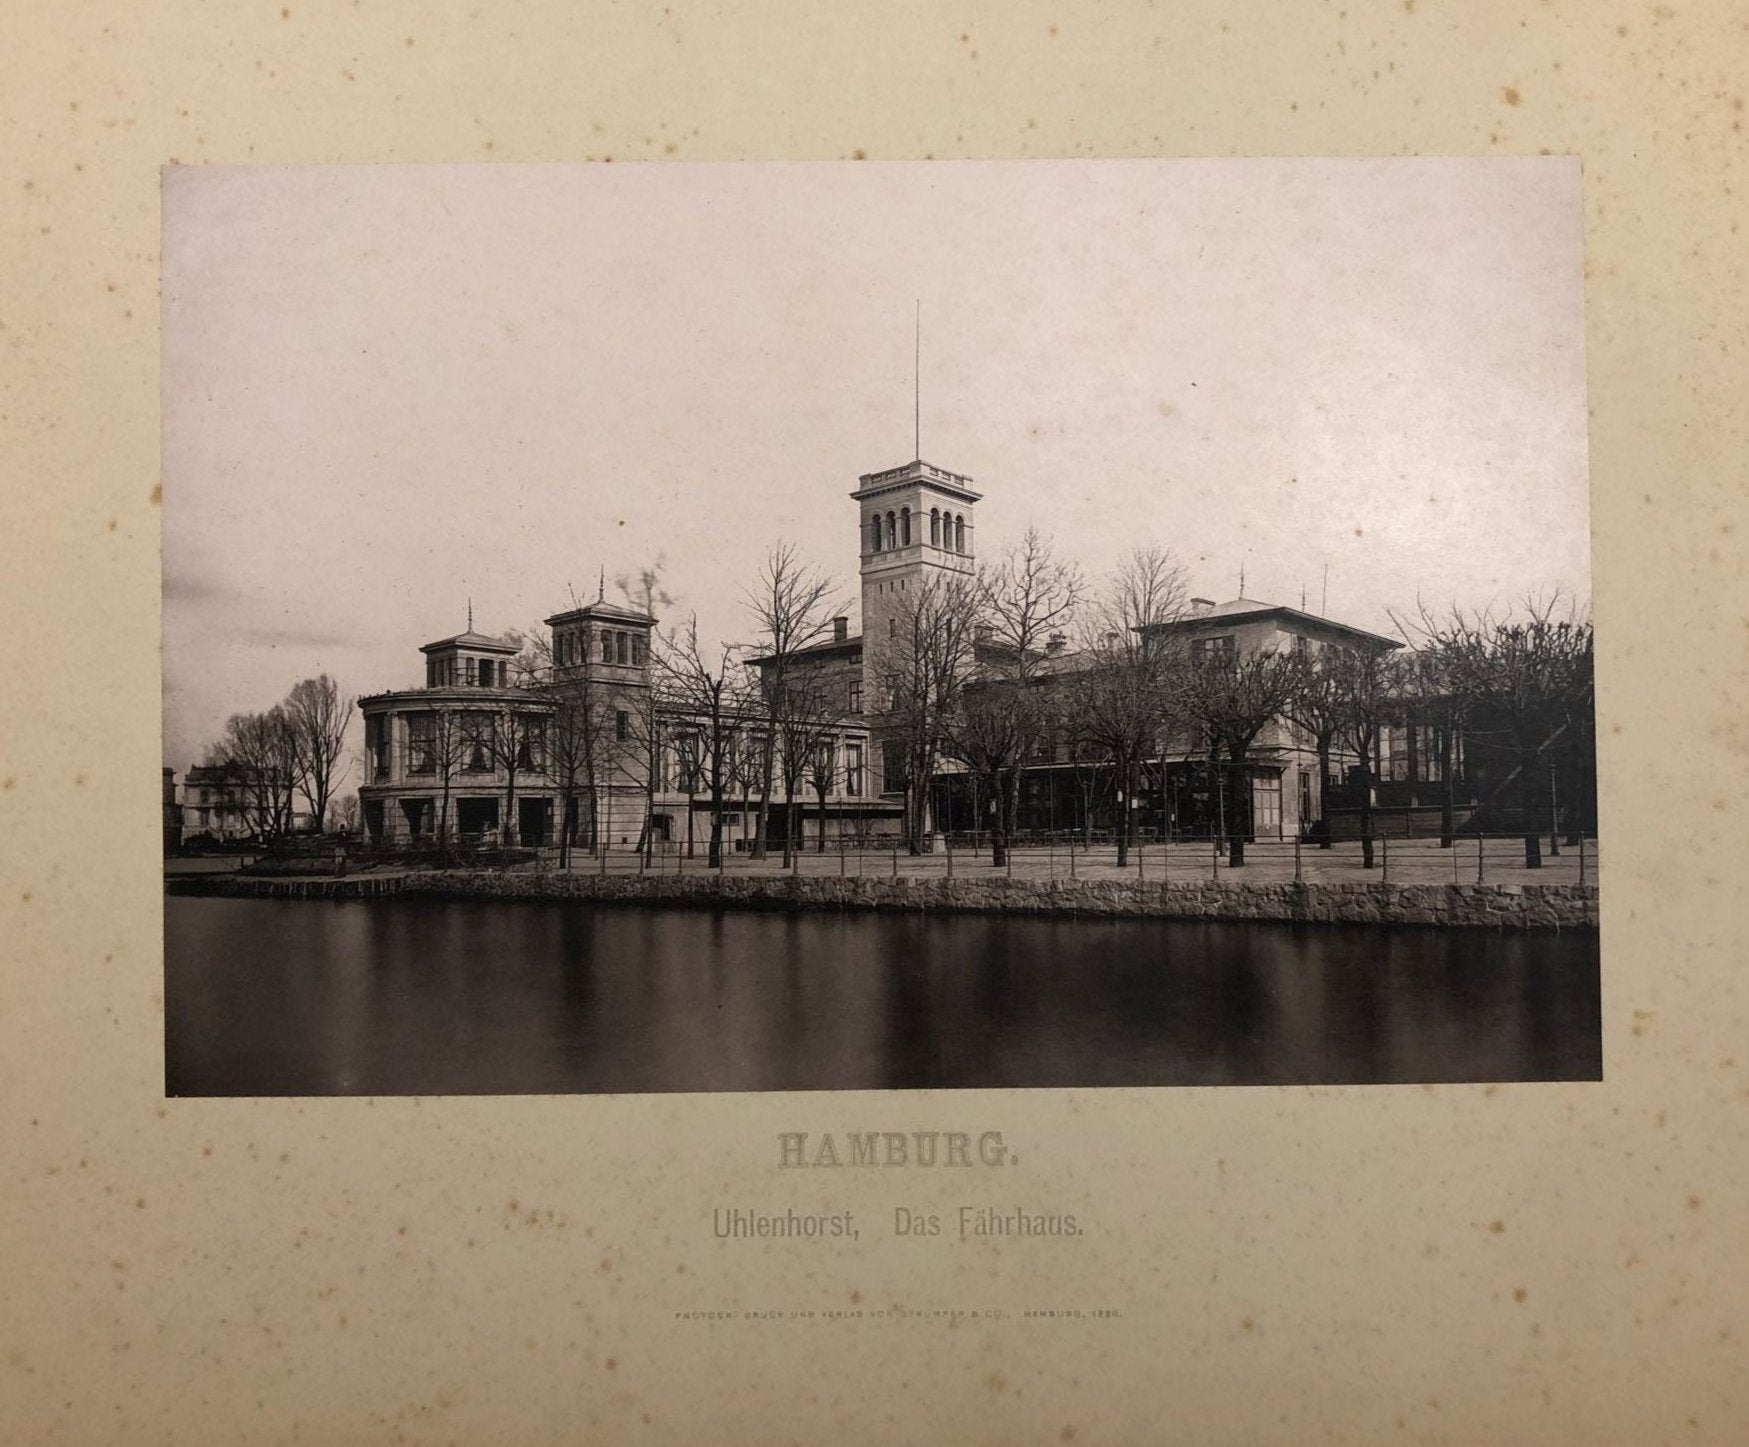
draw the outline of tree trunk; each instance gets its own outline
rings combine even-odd
[[[718,786],[711,791],[712,811],[712,822],[707,845],[707,866],[714,869],[720,868],[722,863],[724,790]]]
[[[1521,738],[1517,746],[1519,789],[1524,850],[1524,861],[1526,869],[1540,869],[1542,864],[1540,832],[1537,827],[1536,808],[1539,784],[1534,767],[1534,753]]]
[[[1327,735],[1318,738],[1319,784],[1319,822],[1321,826],[1317,831],[1319,849],[1326,850],[1332,847],[1328,802],[1328,783],[1330,775],[1330,763],[1331,741]]]
[[[762,747],[761,764],[760,798],[752,847],[753,858],[763,859],[767,855],[769,814],[774,771],[775,721],[770,724],[771,732]]]
[[[1249,801],[1246,797],[1247,776],[1244,769],[1247,752],[1241,749],[1231,749],[1231,768],[1229,772],[1228,787],[1230,799],[1227,812],[1228,821],[1229,867],[1239,867],[1245,863],[1245,842],[1250,829]]]
[[[1449,712],[1442,734],[1440,757],[1441,767],[1441,777],[1444,785],[1441,802],[1441,848],[1452,848],[1455,840],[1455,781],[1453,777],[1453,721]]]
[[[1372,799],[1372,771],[1369,764],[1371,749],[1369,744],[1361,750],[1362,762],[1357,769],[1360,800],[1360,827],[1363,868],[1370,870],[1375,864],[1374,851]]]
[[[1117,865],[1120,870],[1127,866],[1130,844],[1130,828],[1133,811],[1131,807],[1134,796],[1133,769],[1127,758],[1120,754],[1115,759],[1118,784],[1118,811],[1116,833]]]

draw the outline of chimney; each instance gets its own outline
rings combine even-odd
[[[1046,652],[1048,656],[1055,656],[1061,654],[1066,648],[1067,640],[1066,635],[1060,632],[1050,634],[1047,644]]]
[[[848,640],[848,625],[849,621],[847,616],[836,616],[832,619],[833,629],[833,642],[842,644]]]
[[[1194,596],[1190,601],[1190,614],[1194,617],[1205,616],[1211,612],[1215,605],[1213,600]]]

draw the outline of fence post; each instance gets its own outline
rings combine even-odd
[[[1072,831],[1069,838],[1069,876],[1072,880],[1077,877],[1076,862],[1075,839]]]
[[[1137,859],[1138,882],[1145,882],[1145,844],[1138,838],[1136,847]]]
[[[846,856],[844,836],[841,831],[839,841],[840,867],[840,878],[845,877],[846,871]]]
[[[898,877],[897,860],[898,853],[896,839],[891,852],[891,877],[895,879]]]
[[[1388,882],[1389,874],[1388,847],[1388,836],[1381,832],[1380,840],[1381,852],[1381,882]]]
[[[1478,836],[1478,853],[1477,882],[1480,886],[1484,882],[1485,836],[1480,830]]]
[[[954,870],[953,851],[950,832],[943,831],[942,837],[944,842],[946,857],[946,877],[950,880],[954,878]]]
[[[1294,865],[1294,879],[1297,884],[1302,882],[1302,871],[1301,840],[1297,831],[1294,840],[1294,851],[1293,855]]]
[[[1211,879],[1218,881],[1220,843],[1218,835],[1211,835]]]
[[[1585,838],[1581,827],[1578,840],[1578,858],[1579,882],[1582,887],[1587,881]]]

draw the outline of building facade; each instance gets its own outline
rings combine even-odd
[[[428,845],[439,837],[529,846],[552,845],[563,831],[573,843],[668,850],[703,843],[711,829],[706,726],[666,702],[653,669],[654,615],[599,600],[546,618],[549,635],[532,649],[471,631],[424,646],[425,686],[364,696],[366,780],[360,791],[362,825],[369,839],[387,845]],[[890,661],[911,608],[924,593],[970,583],[976,572],[974,479],[919,459],[861,477],[849,495],[856,507],[862,628],[838,616],[828,637],[782,659],[751,659],[767,699],[779,673],[828,702],[825,725],[811,732],[795,798],[787,796],[780,758],[767,815],[768,842],[890,839],[904,831],[903,772],[882,720],[891,703]],[[1124,798],[1109,764],[1075,736],[1072,708],[1062,708],[1065,725],[1023,769],[1019,825],[1022,835],[1111,829],[1121,808],[1141,835],[1199,835],[1240,827],[1253,838],[1292,838],[1354,801],[1356,758],[1336,746],[1322,760],[1310,733],[1283,716],[1262,728],[1242,764],[1212,760],[1208,740],[1192,730],[1156,740],[1133,798]],[[1184,617],[1143,630],[1192,656],[1241,658],[1267,652],[1313,657],[1327,649],[1384,653],[1402,646],[1394,640],[1305,611],[1240,597],[1222,605],[1196,598]],[[753,839],[762,797],[767,728],[755,703],[724,740],[724,848],[745,849]],[[1402,785],[1451,787],[1452,754],[1424,721],[1407,718],[1383,728],[1367,787],[1388,792]],[[966,772],[946,761],[929,786],[922,815],[927,831],[987,829],[988,804]],[[1053,637],[1036,672],[1065,701],[1088,661]],[[1229,821],[1230,799],[1242,799],[1247,818]]]

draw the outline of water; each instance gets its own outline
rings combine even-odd
[[[171,897],[166,900],[167,1092],[173,1095],[447,1094],[1399,1082],[1600,1079],[1599,972],[1595,934],[948,915],[793,914],[592,907],[544,902],[317,902]]]

